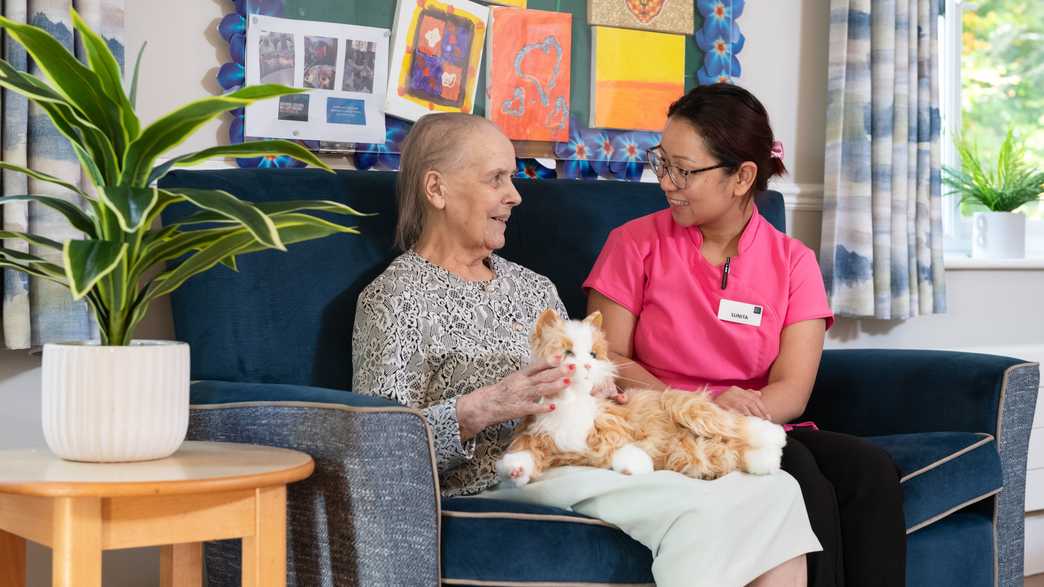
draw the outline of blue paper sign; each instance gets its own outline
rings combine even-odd
[[[326,117],[327,123],[334,124],[366,125],[365,106],[365,101],[358,99],[350,99],[334,98],[332,97],[327,99]]]

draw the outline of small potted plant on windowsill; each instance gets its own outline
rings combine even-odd
[[[1024,258],[1026,217],[1017,211],[1024,206],[1039,202],[1044,186],[1044,171],[1034,168],[1026,162],[1024,144],[1015,140],[1012,130],[1009,130],[999,150],[995,169],[988,169],[976,149],[965,136],[956,142],[961,164],[959,169],[943,167],[943,181],[951,190],[949,194],[959,194],[962,211],[973,213],[972,258],[999,259]]]
[[[87,58],[84,65],[44,30],[0,16],[0,27],[32,57],[45,79],[22,73],[0,58],[0,86],[25,96],[49,116],[55,127],[69,142],[91,185],[90,190],[24,167],[0,161],[0,167],[63,187],[77,204],[61,197],[28,194],[0,197],[0,204],[26,200],[58,211],[84,236],[59,243],[42,235],[4,231],[0,238],[20,240],[54,252],[49,258],[0,247],[0,265],[68,287],[74,299],[85,300],[98,323],[101,340],[44,345],[42,377],[43,431],[51,451],[66,459],[89,461],[130,461],[156,459],[171,455],[185,439],[189,409],[189,355],[187,345],[172,341],[135,341],[132,334],[154,300],[176,289],[189,278],[220,263],[235,269],[237,255],[269,249],[284,250],[288,244],[356,231],[308,213],[356,214],[354,210],[337,202],[304,200],[253,205],[221,190],[158,189],[155,182],[174,167],[194,165],[212,158],[286,155],[331,172],[330,168],[301,146],[287,141],[274,140],[215,147],[161,161],[157,160],[217,115],[259,100],[302,91],[277,85],[258,85],[188,103],[142,128],[134,107],[140,52],[128,93],[124,91],[120,67],[105,42],[73,10],[72,19]],[[182,202],[200,209],[177,224],[154,228],[163,209]]]

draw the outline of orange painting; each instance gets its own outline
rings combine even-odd
[[[659,131],[665,122],[668,106],[684,94],[684,72],[685,36],[679,35],[595,26],[593,30],[592,55],[592,102],[590,126],[594,128],[629,129]]]
[[[543,141],[567,141],[569,131],[571,43],[571,15],[567,13],[507,8],[492,8],[487,52],[487,117],[493,122],[512,140]]]

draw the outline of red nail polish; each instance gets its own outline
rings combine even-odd
[[[575,370],[575,365],[571,364],[569,366],[568,364],[568,369],[571,371]]]
[[[549,407],[549,411],[555,411],[556,407],[556,405],[554,404],[550,404]]]
[[[565,385],[569,385],[570,381],[570,379],[569,378],[566,378],[562,380]]]

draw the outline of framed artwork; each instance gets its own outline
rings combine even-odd
[[[690,0],[588,0],[588,23],[595,26],[606,26],[654,31],[687,35],[692,35],[694,30],[694,2]]]
[[[567,141],[570,106],[571,28],[572,16],[567,13],[498,7],[491,10],[487,55],[486,84],[487,98],[486,117],[497,125],[510,139],[518,141]]]
[[[393,30],[391,67],[385,110],[389,114],[413,121],[430,112],[473,112],[489,8],[467,0],[417,0],[399,3]]]

